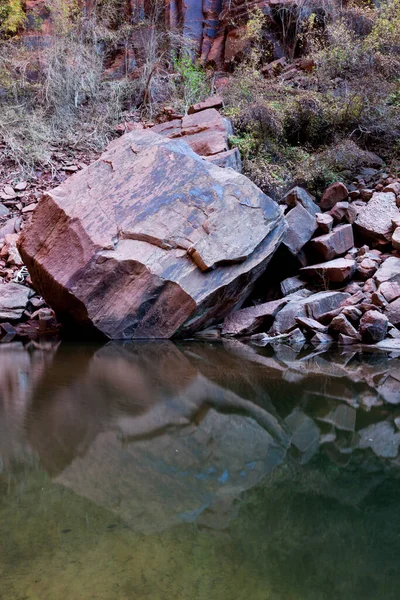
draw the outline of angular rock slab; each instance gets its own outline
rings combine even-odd
[[[30,289],[22,285],[10,282],[12,283],[2,284],[0,286],[0,320],[6,321],[9,320],[16,320],[22,317],[23,312],[27,306],[29,298],[32,293]]]
[[[396,203],[396,196],[392,193],[375,192],[366,206],[359,214],[354,224],[360,232],[368,238],[378,243],[385,243],[390,242],[393,228],[392,218],[396,217],[399,213]]]
[[[86,169],[75,174],[59,187],[44,195],[21,237],[19,246],[36,288],[62,319],[84,325],[91,325],[108,337],[116,339],[147,338],[169,338],[176,334],[187,335],[224,317],[247,297],[255,280],[263,272],[284,234],[285,224],[279,207],[244,176],[209,164],[194,153],[183,140],[169,140],[147,130],[128,133],[113,142],[98,160]]]

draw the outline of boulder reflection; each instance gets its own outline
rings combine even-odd
[[[223,344],[154,342],[138,344],[109,344],[103,347],[62,345],[57,348],[28,352],[20,345],[0,349],[0,454],[3,471],[11,472],[15,464],[37,455],[42,466],[55,482],[116,513],[133,528],[142,531],[161,530],[174,524],[193,521],[202,526],[218,530],[225,529],[235,514],[235,501],[242,492],[254,486],[277,466],[290,458],[304,465],[321,451],[336,463],[345,466],[352,460],[382,461],[396,469],[400,440],[396,404],[400,402],[400,365],[397,356],[388,354],[361,355],[357,352],[330,354],[285,346],[267,350],[227,341]]]

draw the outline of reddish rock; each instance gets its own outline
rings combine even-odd
[[[269,333],[284,333],[296,327],[298,317],[308,317],[316,320],[320,319],[321,315],[325,314],[339,308],[342,302],[350,296],[342,292],[326,291],[313,294],[303,298],[294,300],[290,302],[280,310],[276,316],[275,321]]]
[[[375,310],[372,310],[365,312],[360,321],[360,326],[359,330],[363,341],[366,343],[376,343],[382,341],[386,337],[388,326],[388,318],[380,312]]]
[[[273,318],[277,313],[289,300],[289,298],[285,298],[278,300],[265,303],[259,305],[246,308],[236,311],[226,317],[223,323],[222,335],[248,335],[253,333],[262,327],[270,327],[272,323]]]
[[[287,213],[285,217],[288,227],[283,240],[283,244],[289,249],[292,254],[296,255],[311,238],[317,227],[315,215],[312,214],[300,204],[298,204]]]
[[[336,203],[345,200],[348,196],[348,190],[344,184],[340,182],[335,182],[328,187],[325,191],[321,199],[320,205],[323,210],[329,210],[333,208]]]
[[[397,227],[393,233],[392,236],[392,244],[395,249],[400,250],[400,227]]]
[[[330,214],[326,213],[318,213],[317,215],[316,213],[317,224],[320,229],[325,233],[329,233],[332,229],[333,225],[333,218]]]
[[[345,345],[343,346],[358,344],[360,341],[360,336],[356,337],[348,336],[344,334],[340,333],[338,337],[338,344],[341,345]]]
[[[347,213],[349,207],[349,203],[344,201],[340,201],[342,202],[337,202],[333,208],[329,211],[329,213],[333,218],[336,223],[340,223],[344,218]]]
[[[384,187],[383,192],[387,193],[388,192],[394,193],[396,196],[400,194],[400,182],[394,182]]]
[[[396,282],[400,282],[400,258],[394,257],[389,257],[384,261],[375,274],[375,280],[380,284],[387,281]]]
[[[342,313],[337,316],[333,318],[330,324],[329,329],[337,332],[347,336],[354,339],[360,339],[358,332],[346,317]]]
[[[297,322],[300,326],[304,328],[308,331],[314,333],[321,333],[326,334],[328,331],[328,327],[320,323],[316,320],[308,317],[300,316],[296,318]]]
[[[294,208],[297,204],[301,204],[306,210],[312,214],[317,215],[317,213],[321,214],[319,207],[315,204],[314,199],[306,190],[298,186],[293,188],[283,197],[281,202],[285,204],[291,208]]]
[[[223,107],[223,101],[221,96],[216,95],[210,97],[203,101],[195,104],[190,107],[188,111],[188,115],[195,113],[203,111],[210,108],[219,109]]]
[[[363,210],[359,214],[354,223],[359,232],[376,243],[386,243],[390,241],[392,232],[392,218],[399,213],[396,203],[396,199],[394,193],[380,193],[376,192]]]
[[[354,260],[341,258],[338,258],[327,262],[301,268],[300,270],[301,274],[308,278],[320,280],[333,283],[341,283],[352,276],[356,269],[356,264]]]
[[[360,201],[356,201],[352,203],[350,203],[348,208],[346,212],[345,218],[351,225],[355,222],[359,215],[365,207],[366,206],[364,202]]]
[[[348,224],[340,225],[334,228],[331,232],[313,239],[311,243],[313,250],[318,254],[320,258],[327,261],[341,255],[354,246],[354,240],[352,226]]]
[[[360,198],[364,201],[369,201],[372,197],[374,193],[374,190],[372,189],[363,189],[361,190],[360,191]]]
[[[216,109],[210,108],[186,116],[181,119],[177,119],[153,126],[152,131],[171,138],[171,139],[184,136],[185,140],[196,153],[202,156],[211,156],[228,151],[228,134],[229,128],[227,122]]]
[[[373,276],[376,271],[378,266],[376,262],[369,258],[364,258],[364,259],[360,261],[357,265],[357,271],[359,275],[362,279],[367,279]]]
[[[387,281],[382,283],[379,287],[379,291],[384,297],[387,302],[390,302],[400,297],[400,281]]]
[[[386,315],[391,323],[396,326],[400,326],[400,298],[398,298],[387,305],[384,310],[385,315]]]
[[[29,224],[23,231],[19,246],[36,288],[62,319],[91,326],[111,338],[167,338],[176,334],[187,335],[204,328],[227,315],[247,297],[255,280],[264,270],[282,238],[285,225],[279,207],[244,176],[212,165],[198,156],[181,140],[168,140],[148,130],[126,134],[113,142],[99,160],[69,178],[60,186],[42,198]]]

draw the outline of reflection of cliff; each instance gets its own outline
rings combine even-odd
[[[174,523],[195,520],[215,528],[224,528],[228,523],[233,500],[242,491],[254,485],[284,459],[288,440],[285,429],[276,417],[253,402],[203,376],[184,354],[170,342],[129,346],[109,345],[95,352],[90,347],[79,350],[60,349],[50,367],[36,386],[25,422],[27,438],[46,469],[60,483],[99,504],[115,511],[133,526],[141,530],[162,529]],[[254,388],[254,400],[266,401],[266,393]]]

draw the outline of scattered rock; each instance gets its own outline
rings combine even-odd
[[[287,296],[300,290],[306,288],[306,282],[297,276],[287,278],[280,283],[281,291],[283,296]]]
[[[223,107],[223,102],[222,97],[218,95],[214,95],[201,102],[195,104],[189,107],[188,114],[193,114],[210,108],[219,109]]]
[[[311,243],[313,250],[324,260],[328,261],[343,254],[348,250],[354,246],[354,240],[352,226],[348,224],[336,226],[331,232],[313,239]]]
[[[300,204],[309,212],[314,215],[321,214],[318,205],[314,202],[314,198],[304,189],[298,186],[293,188],[282,198],[282,202],[291,208],[293,208],[297,205]]]
[[[333,208],[336,203],[345,200],[348,196],[348,189],[343,183],[339,182],[335,182],[328,187],[325,191],[321,199],[320,206],[323,210],[329,210]]]
[[[382,341],[386,337],[389,319],[380,312],[375,310],[371,310],[366,312],[365,312],[360,321],[360,326],[359,330],[361,335],[362,341],[366,343],[376,343]]]
[[[383,421],[372,425],[359,431],[360,440],[359,445],[360,448],[371,448],[372,450],[377,456],[387,458],[395,458],[397,455],[400,442],[400,433],[395,433],[395,430],[391,424],[386,421]]]
[[[376,192],[363,210],[359,214],[354,223],[360,233],[373,241],[377,243],[386,243],[391,240],[392,230],[392,217],[396,216],[399,212],[396,203],[396,196],[392,193]]]
[[[283,299],[269,302],[239,310],[230,314],[224,321],[222,331],[222,335],[249,335],[264,326],[271,326],[273,318],[277,313],[289,300],[289,298],[283,298]]]
[[[31,292],[27,287],[14,283],[9,283],[5,284],[0,284],[0,320],[9,321],[14,321],[20,319],[27,306]]]
[[[356,272],[356,263],[354,260],[342,258],[338,258],[327,262],[301,268],[300,270],[301,274],[308,278],[320,280],[332,283],[342,283],[351,277]]]
[[[374,279],[380,284],[387,281],[400,283],[400,258],[394,257],[390,257],[385,260],[381,265],[375,274]]]
[[[384,312],[390,322],[396,326],[400,326],[400,298],[397,299],[391,302],[385,307]]]
[[[356,329],[350,322],[343,313],[342,313],[337,316],[333,318],[329,327],[329,330],[332,330],[354,339],[358,341],[361,339]]]
[[[393,233],[392,238],[392,244],[394,248],[400,250],[400,227],[397,227]]]
[[[317,213],[316,216],[317,224],[320,229],[325,233],[329,233],[332,229],[333,225],[333,217],[328,213]]]
[[[292,254],[296,255],[311,238],[317,227],[315,215],[306,210],[301,204],[298,204],[286,214],[285,219],[288,227],[284,236],[283,243],[289,250]]]

